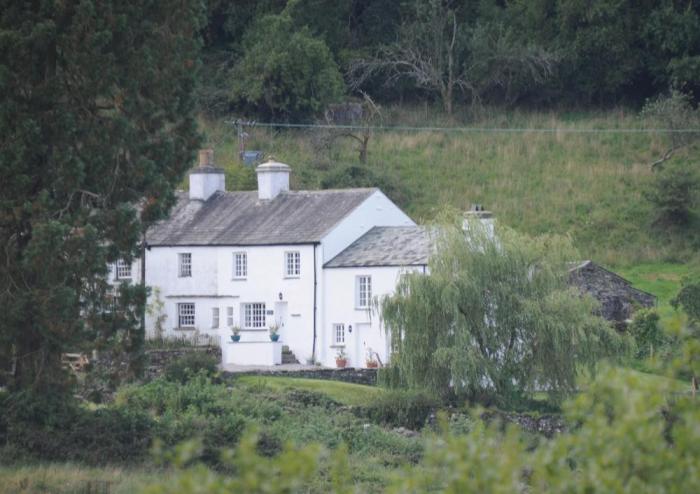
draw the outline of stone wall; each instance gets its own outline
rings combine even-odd
[[[270,369],[232,373],[228,372],[223,372],[224,377],[233,377],[246,375],[261,376],[269,376],[314,379],[338,381],[366,385],[376,385],[377,379],[377,369],[347,368],[313,368],[293,370],[277,370],[271,367]]]
[[[221,348],[216,346],[207,346],[205,347],[187,347],[171,349],[152,349],[146,351],[148,361],[145,372],[145,379],[150,380],[162,375],[169,363],[187,354],[194,352],[202,352],[215,357],[220,363],[221,359]]]

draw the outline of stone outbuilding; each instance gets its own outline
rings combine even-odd
[[[576,286],[583,292],[591,295],[601,303],[600,315],[612,323],[619,329],[624,329],[631,320],[635,311],[640,308],[648,308],[656,305],[656,296],[633,287],[629,281],[619,275],[608,270],[590,260],[586,260],[571,267],[570,272],[570,281],[572,285]]]

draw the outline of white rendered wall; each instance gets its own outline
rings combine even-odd
[[[374,226],[412,226],[416,223],[380,191],[376,191],[337,225],[322,239],[324,263],[329,261]]]
[[[234,325],[242,326],[242,303],[265,303],[267,310],[273,313],[266,315],[266,329],[250,331],[243,329],[241,333],[241,341],[269,341],[267,327],[275,323],[280,324],[280,341],[291,349],[301,362],[310,357],[313,338],[313,245],[292,245],[286,246],[218,247],[153,247],[147,251],[146,260],[147,285],[158,289],[160,299],[165,303],[164,312],[167,317],[164,326],[166,336],[175,337],[192,334],[195,330],[178,328],[177,303],[195,303],[195,326],[199,333],[220,336],[223,341],[231,341],[227,318],[227,309],[232,306]],[[300,277],[286,277],[285,255],[286,251],[298,251],[300,255]],[[247,256],[247,277],[243,279],[234,279],[233,262],[235,252],[245,252]],[[188,252],[192,254],[192,277],[180,278],[178,254]],[[219,308],[219,328],[212,328],[212,310],[215,306]],[[154,332],[155,316],[148,316],[147,321],[148,335],[152,337]],[[148,302],[153,305],[153,293]]]
[[[358,367],[365,367],[368,348],[378,353],[384,365],[388,362],[390,354],[390,337],[385,331],[376,310],[356,309],[355,277],[369,275],[372,279],[372,296],[379,298],[394,293],[400,274],[408,272],[424,272],[423,267],[367,267],[365,268],[324,268],[324,284],[327,288],[324,294],[324,312],[322,326],[324,344],[320,360],[324,365],[334,367],[336,355],[342,346],[349,358],[349,366]],[[336,323],[345,324],[345,345],[336,345],[332,326]],[[352,334],[348,331],[352,324]]]
[[[206,201],[211,195],[218,191],[225,191],[225,175],[222,173],[198,173],[194,171],[190,173],[189,180],[189,197],[192,199],[202,200]]]

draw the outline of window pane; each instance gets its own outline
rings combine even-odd
[[[192,272],[191,269],[191,253],[180,253],[179,256],[179,277],[190,277]]]
[[[126,261],[122,260],[118,260],[116,264],[116,279],[131,279],[131,263],[127,263]]]
[[[212,328],[218,328],[219,326],[219,308],[212,308]]]
[[[286,252],[285,255],[286,272],[286,276],[300,276],[300,252]]]
[[[247,253],[234,253],[234,278],[245,278],[247,275]]]
[[[233,312],[233,307],[227,307],[227,326],[229,327],[233,327],[234,325]]]
[[[334,336],[336,345],[337,344],[343,344],[345,341],[345,328],[344,324],[335,324],[333,325],[334,331]]]
[[[177,305],[178,309],[178,323],[179,327],[194,327],[195,323],[195,307],[193,303],[181,303]]]
[[[265,303],[253,303],[251,304],[244,304],[243,308],[244,310],[244,327],[251,329],[265,328]]]

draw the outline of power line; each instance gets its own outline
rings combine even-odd
[[[373,126],[349,125],[312,124],[273,122],[264,122],[233,120],[225,122],[232,125],[244,127],[311,129],[364,130],[394,132],[432,132],[455,133],[547,133],[554,134],[561,133],[584,134],[613,134],[617,133],[630,134],[700,134],[700,128],[675,129],[653,128],[605,128],[601,129],[583,128],[516,128],[462,127],[440,127],[428,126],[424,127],[412,126]]]

